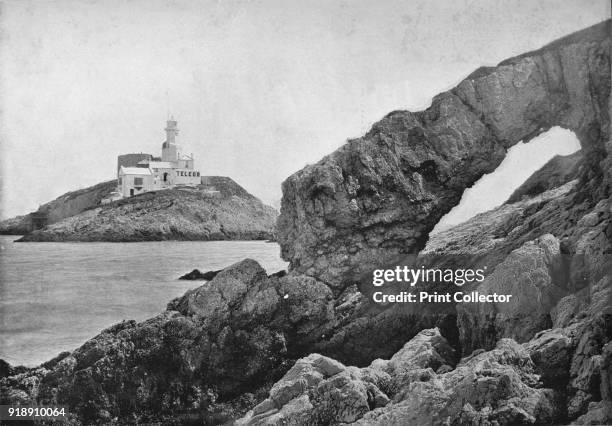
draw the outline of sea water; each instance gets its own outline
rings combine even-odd
[[[103,329],[125,319],[143,320],[162,312],[170,300],[202,284],[202,281],[181,281],[178,277],[196,268],[203,272],[220,269],[246,258],[257,260],[270,274],[286,268],[288,264],[280,258],[278,244],[259,241],[182,242],[174,241],[131,243],[13,243],[17,236],[0,236],[0,358],[14,365],[34,366],[50,359],[63,351],[72,350],[96,335]]]

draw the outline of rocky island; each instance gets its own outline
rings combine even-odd
[[[193,187],[180,187],[144,193],[100,206],[100,201],[114,190],[116,182],[110,181],[82,190],[66,194],[40,208],[37,212],[44,212],[49,223],[44,227],[25,234],[17,241],[110,241],[114,242],[176,240],[252,240],[273,239],[277,212],[249,193],[230,178],[217,176],[203,177],[203,184]],[[0,229],[7,234],[27,230],[31,223],[31,217],[24,216],[0,223]]]
[[[607,21],[501,63],[475,71],[455,88],[436,96],[425,112],[395,111],[385,117],[366,134],[286,179],[277,231],[283,258],[291,263],[287,274],[268,275],[256,261],[247,259],[222,270],[211,281],[170,302],[166,311],[144,322],[126,321],[107,329],[73,352],[66,352],[34,369],[3,367],[1,403],[39,403],[68,405],[75,424],[126,424],[142,422],[269,425],[358,424],[362,425],[447,424],[492,425],[547,424],[611,424],[612,420],[612,232],[610,201],[612,185],[612,143],[610,138],[611,24]],[[512,292],[515,303],[438,308],[428,305],[374,305],[360,279],[376,268],[394,264],[399,259],[430,265],[488,266],[488,276],[474,287],[479,293]],[[532,138],[556,125],[573,130],[581,143],[581,154],[571,159],[554,159],[529,179],[507,203],[440,234],[429,235],[438,220],[458,203],[464,190],[500,164],[510,146]]]

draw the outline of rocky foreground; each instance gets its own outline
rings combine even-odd
[[[359,424],[378,425],[467,424],[472,425],[571,424],[612,424],[612,226],[611,222],[612,146],[610,139],[610,21],[559,40],[545,47],[473,73],[456,88],[437,96],[428,110],[415,113],[400,111],[389,114],[365,135],[286,179],[278,230],[283,257],[290,262],[289,273],[268,275],[256,262],[248,259],[220,271],[212,280],[170,302],[166,311],[145,322],[126,321],[106,330],[82,346],[34,369],[4,367],[0,402],[68,404],[75,424],[126,424],[140,422],[271,425]],[[457,203],[464,189],[497,166],[510,146],[557,125],[574,130],[583,147],[576,161],[555,159],[541,169],[505,204],[442,233],[429,236],[438,219]],[[502,290],[516,297],[509,304],[376,304],[371,301],[371,271],[401,261],[413,265],[471,268],[488,266],[485,281],[460,288],[485,294]],[[441,289],[440,283],[420,284],[419,290]],[[572,163],[572,173],[560,169]]]
[[[81,212],[61,219],[41,229],[26,234],[17,241],[109,241],[115,242],[138,241],[181,240],[250,240],[273,239],[277,213],[273,208],[265,205],[228,177],[206,177],[207,184],[196,187],[179,187],[172,189],[146,193],[131,197],[106,205],[93,204]],[[56,211],[50,206],[49,211]]]

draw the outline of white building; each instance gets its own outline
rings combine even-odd
[[[150,168],[128,167],[121,166],[118,175],[118,192],[124,196],[131,196],[152,190],[153,177]]]
[[[172,188],[178,185],[194,186],[201,183],[200,171],[194,169],[194,156],[181,153],[181,147],[175,142],[178,134],[177,121],[171,118],[167,121],[166,132],[166,139],[162,145],[162,153],[161,158],[156,158],[146,154],[135,154],[118,156],[118,183],[117,194],[111,194],[103,203],[113,201],[118,198],[131,196],[150,191]],[[121,164],[129,158],[133,160],[137,155],[144,159],[138,162],[135,167]]]

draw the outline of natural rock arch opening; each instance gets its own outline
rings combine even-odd
[[[611,160],[609,103],[610,87],[610,20],[549,44],[540,49],[503,61],[498,66],[478,69],[454,88],[435,97],[430,107],[421,112],[394,111],[378,122],[362,137],[352,140],[318,162],[295,173],[284,182],[280,216],[277,222],[277,236],[283,258],[290,262],[290,270],[316,278],[339,292],[350,286],[357,276],[394,261],[397,257],[418,253],[426,244],[430,233],[440,219],[460,202],[464,192],[484,175],[497,169],[509,149],[520,142],[530,141],[555,126],[572,130],[580,140],[585,164],[581,176],[580,197],[593,201],[609,197]]]
[[[448,229],[473,217],[478,214],[492,209],[508,201],[514,192],[531,176],[553,158],[557,156],[567,156],[581,150],[580,143],[575,133],[569,130],[556,126],[526,143],[521,142],[511,147],[500,165],[492,172],[483,176],[471,187],[466,189],[463,193],[460,203],[445,215],[441,219],[430,233],[432,235]]]

